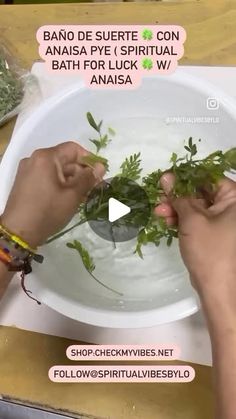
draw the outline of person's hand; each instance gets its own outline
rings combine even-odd
[[[180,198],[176,199],[171,196],[171,191],[174,184],[174,176],[170,173],[166,173],[162,179],[162,186],[166,194],[166,198],[163,203],[156,207],[155,211],[158,216],[165,217],[168,224],[178,224],[180,249],[183,260],[190,274],[191,279],[194,286],[201,295],[208,292],[212,295],[215,290],[223,296],[226,292],[229,298],[232,295],[235,301],[236,295],[236,182],[226,178],[219,183],[214,196],[210,196],[214,203],[208,204],[209,200],[193,198]]]
[[[73,142],[67,142],[54,147],[35,151],[30,158],[24,159],[20,162],[14,184],[7,202],[5,210],[1,217],[2,224],[11,231],[20,236],[34,248],[44,243],[49,237],[65,227],[74,215],[80,203],[84,201],[88,193],[102,178],[105,172],[104,167],[100,164],[96,164],[93,169],[84,166],[80,164],[82,156],[89,154],[86,150],[79,145]]]

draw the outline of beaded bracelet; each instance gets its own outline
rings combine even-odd
[[[1,224],[0,225],[0,234],[1,234],[8,237],[10,240],[17,244],[22,248],[27,250],[31,253],[35,254],[37,250],[37,248],[35,249],[31,248],[23,239],[13,233]]]
[[[7,244],[6,248],[11,247],[12,249],[12,246],[16,249],[22,250],[25,254],[26,251],[27,253],[23,259],[24,262],[27,259],[31,261],[32,259],[39,263],[43,262],[44,258],[43,256],[36,253],[37,249],[38,248],[35,249],[31,248],[28,243],[27,243],[21,238],[13,233],[0,223],[0,239],[2,239],[7,242],[5,243]],[[29,268],[27,268],[27,271],[29,271]]]
[[[16,272],[21,272],[20,277],[21,281],[21,285],[23,290],[27,296],[35,301],[39,304],[42,304],[38,300],[31,295],[31,291],[25,287],[25,275],[32,272],[31,263],[32,259],[32,255],[28,252],[13,248],[7,248],[8,243],[2,239],[0,241],[0,261],[5,264],[9,271]]]
[[[44,257],[43,256],[35,253],[37,249],[32,249],[26,242],[16,235],[11,232],[2,225],[0,223],[0,261],[6,265],[9,271],[14,272],[21,272],[20,279],[21,277],[21,285],[24,291],[28,297],[34,300],[39,304],[42,304],[31,295],[31,291],[27,290],[25,286],[25,275],[26,275],[32,272],[31,262],[34,260],[42,264]]]
[[[10,265],[12,259],[10,255],[6,253],[3,249],[0,248],[0,259],[5,265],[9,266],[9,263]]]

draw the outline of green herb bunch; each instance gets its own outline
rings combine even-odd
[[[8,113],[12,111],[21,103],[23,96],[23,87],[22,82],[17,76],[10,68],[6,59],[2,56],[0,51],[0,122]]]
[[[164,238],[168,247],[171,246],[173,239],[178,238],[178,226],[167,226],[164,219],[154,216],[154,208],[161,202],[164,192],[161,186],[161,177],[167,171],[173,173],[175,177],[175,183],[172,193],[174,197],[193,196],[202,196],[204,190],[212,191],[219,180],[224,177],[225,172],[232,172],[236,171],[236,148],[233,148],[224,153],[220,150],[214,152],[202,159],[197,159],[197,145],[190,136],[187,145],[183,146],[186,154],[180,157],[174,152],[170,159],[170,167],[163,171],[159,169],[141,178],[141,155],[139,152],[127,157],[120,166],[120,172],[114,177],[114,181],[112,185],[112,195],[118,199],[122,194],[124,183],[128,180],[138,182],[145,192],[148,198],[151,208],[151,215],[147,225],[142,226],[142,221],[143,217],[142,213],[127,216],[123,218],[121,222],[130,225],[134,224],[140,226],[136,245],[134,252],[143,258],[142,247],[148,244],[152,244],[157,247]],[[98,154],[103,148],[107,147],[115,133],[110,127],[106,134],[102,134],[102,121],[96,123],[91,113],[87,113],[87,119],[90,125],[98,133],[98,138],[90,140],[96,148],[96,153],[85,158],[82,163],[91,167],[98,162],[102,162],[108,171],[108,161]],[[92,277],[102,285],[111,290],[94,276],[95,264],[88,252],[77,239],[71,243],[67,243],[68,247],[77,251],[81,258],[85,267]],[[92,210],[91,219],[96,220],[107,220],[108,202],[109,197],[105,188],[101,187],[100,194]],[[48,240],[49,243],[57,239],[75,228],[88,221],[84,215],[83,204],[80,212],[81,216],[79,222]],[[119,293],[113,289],[113,292]]]

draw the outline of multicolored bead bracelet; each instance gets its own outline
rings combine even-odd
[[[34,260],[39,263],[43,263],[44,257],[36,253],[37,249],[34,249],[20,237],[8,230],[4,225],[0,224],[0,260],[8,265],[9,271],[21,271],[28,275],[32,270],[31,266],[32,260]]]

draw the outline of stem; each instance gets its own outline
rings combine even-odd
[[[111,223],[110,230],[111,236],[114,249],[116,249],[116,245],[113,229],[112,225]]]
[[[57,234],[50,238],[46,241],[46,244],[48,244],[58,239],[62,236],[69,232],[75,228],[85,223],[86,222],[88,221],[86,220],[81,220],[75,224],[71,227]]]
[[[82,220],[80,221],[68,229],[61,232],[49,239],[46,243],[48,244],[59,238],[73,229],[81,225],[88,221],[86,220]],[[91,271],[87,270],[88,272],[95,281],[110,291],[120,296],[123,296],[123,294],[106,285],[103,283],[98,279],[95,276]],[[32,298],[34,297],[28,296]]]
[[[108,204],[106,203],[103,204],[99,206],[99,207],[89,218],[80,220],[80,221],[75,224],[67,229],[62,231],[50,238],[46,241],[46,244],[48,244],[58,239],[67,233],[71,231],[75,228],[85,223],[90,220],[94,219],[98,214],[99,216],[99,212],[104,209],[107,208]]]
[[[108,207],[108,203],[104,202],[106,203],[101,204],[95,211],[87,220],[87,221],[89,220],[93,220],[98,214],[99,216],[100,211],[102,211],[102,210],[107,208]]]
[[[102,184],[101,189],[101,193],[100,194],[98,208],[101,206],[103,198],[104,193],[104,189]]]
[[[95,276],[92,272],[88,271],[88,272],[92,277],[95,281],[110,291],[117,294],[117,295],[122,296],[123,296],[123,294],[119,292],[108,286],[95,277]]]

